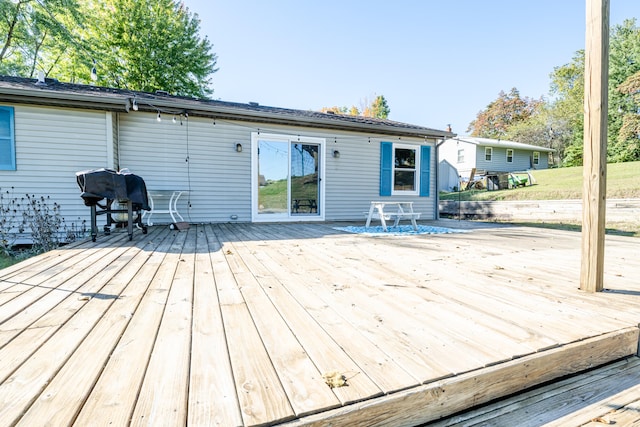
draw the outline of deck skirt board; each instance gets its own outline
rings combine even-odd
[[[78,242],[0,270],[0,418],[3,425],[185,425],[189,426],[336,425],[410,426],[428,422],[445,423],[453,413],[508,396],[552,380],[637,354],[640,316],[628,308],[638,304],[640,262],[624,262],[639,245],[634,238],[607,238],[607,293],[590,294],[577,290],[579,234],[521,227],[485,226],[465,234],[368,237],[336,231],[331,223],[230,224],[193,224],[186,231],[150,226],[148,234],[136,233],[131,242],[122,229],[91,242]],[[538,401],[522,399],[496,411],[511,411],[516,406],[530,405],[533,421],[544,411],[571,424],[604,408],[599,401],[587,408],[573,402],[571,414],[554,409],[552,397]],[[625,403],[615,415],[627,420],[640,391],[631,380],[621,381],[609,402]],[[322,376],[335,370],[347,383],[331,389]],[[593,379],[566,387],[589,388],[604,400]],[[636,364],[635,359],[610,371],[619,375]]]

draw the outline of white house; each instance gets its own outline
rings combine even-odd
[[[441,162],[446,160],[451,165],[455,167],[463,180],[467,180],[472,170],[480,171],[488,173],[513,172],[537,169],[545,169],[549,167],[548,155],[555,150],[547,148],[511,141],[472,137],[456,137],[445,140],[439,147],[439,157]]]
[[[50,79],[46,81],[0,76],[0,189],[10,189],[16,195],[27,193],[48,196],[60,205],[67,224],[88,219],[90,210],[83,204],[75,179],[75,172],[100,168],[127,169],[144,179],[148,190],[185,190],[177,207],[188,222],[229,222],[360,220],[372,200],[382,199],[412,201],[423,219],[437,218],[436,163],[436,143],[456,135],[450,132],[386,120],[262,106],[255,103],[245,104],[172,96],[163,92],[151,93],[63,83]],[[153,222],[168,223],[172,220],[166,215]]]

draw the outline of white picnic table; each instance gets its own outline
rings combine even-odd
[[[415,213],[413,210],[413,202],[407,201],[371,201],[370,208],[368,212],[365,227],[369,227],[372,219],[376,219],[380,220],[383,230],[387,231],[387,221],[394,219],[393,227],[397,227],[400,220],[407,219],[411,221],[413,227],[416,232],[418,228],[416,220],[420,218],[420,213]]]
[[[147,193],[151,210],[143,213],[143,218],[147,216],[146,221],[148,226],[153,226],[152,217],[155,214],[170,214],[174,224],[178,222],[176,218],[180,218],[180,221],[184,221],[184,219],[177,209],[177,204],[182,194],[189,192],[185,190],[148,190]]]

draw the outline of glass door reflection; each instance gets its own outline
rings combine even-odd
[[[258,214],[283,215],[288,214],[288,181],[289,159],[289,142],[277,141],[260,140],[258,146]]]
[[[319,194],[319,144],[291,143],[290,157],[291,161],[290,173],[291,179],[290,183],[291,215],[319,215],[319,210],[318,204],[320,199]]]

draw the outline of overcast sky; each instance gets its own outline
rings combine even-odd
[[[186,6],[201,19],[201,35],[208,37],[218,58],[219,71],[213,75],[214,99],[238,102],[257,102],[263,105],[306,110],[319,110],[323,107],[360,105],[362,101],[382,94],[387,99],[391,112],[388,119],[439,129],[451,124],[454,132],[465,135],[469,122],[503,91],[516,87],[522,96],[536,98],[549,96],[549,75],[554,68],[570,62],[575,52],[584,48],[586,0],[322,0],[185,0]],[[621,24],[625,19],[640,18],[640,0],[611,0],[611,26]]]

